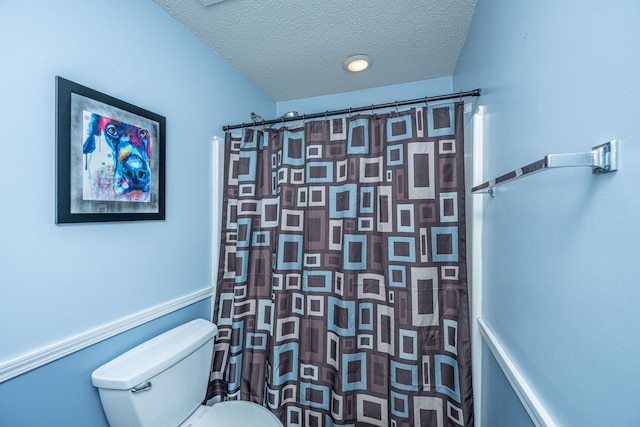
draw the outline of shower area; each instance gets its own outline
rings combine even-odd
[[[464,98],[480,95],[477,91],[299,116],[292,114],[268,121],[252,113],[253,122],[225,127],[220,254],[213,320],[219,327],[207,399],[252,401],[268,407],[286,426],[473,426],[473,391],[469,311],[465,177]]]

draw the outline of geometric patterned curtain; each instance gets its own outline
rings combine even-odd
[[[271,410],[287,426],[473,426],[473,413],[469,321],[465,251],[465,206],[462,117],[463,103],[449,103],[397,112],[307,122],[296,128],[245,129],[241,135],[226,134],[224,205],[220,262],[213,321],[219,326],[208,398],[252,400]]]

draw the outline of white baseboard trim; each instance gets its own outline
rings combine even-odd
[[[509,356],[505,348],[489,326],[480,316],[477,320],[482,337],[495,358],[524,407],[534,423],[538,427],[557,427],[556,423],[551,417],[522,374],[520,370]]]
[[[0,361],[0,383],[64,357],[104,340],[192,304],[211,297],[213,293],[213,287],[208,287],[115,320],[111,322],[86,331],[32,351],[4,361]]]

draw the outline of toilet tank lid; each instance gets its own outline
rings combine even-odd
[[[196,319],[172,329],[145,342],[130,350],[98,368],[91,375],[93,385],[98,388],[127,390],[134,387],[160,373],[184,358],[209,341],[213,339],[217,332],[217,326],[211,322],[203,319]]]

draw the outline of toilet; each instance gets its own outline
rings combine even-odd
[[[93,385],[98,389],[104,411],[111,427],[219,427],[223,426],[248,427],[283,427],[282,423],[267,409],[255,403],[240,401],[221,402],[210,406],[202,405],[208,385],[210,368],[213,356],[213,340],[217,332],[216,325],[204,319],[196,319],[170,330],[143,343],[96,369],[91,376]]]

